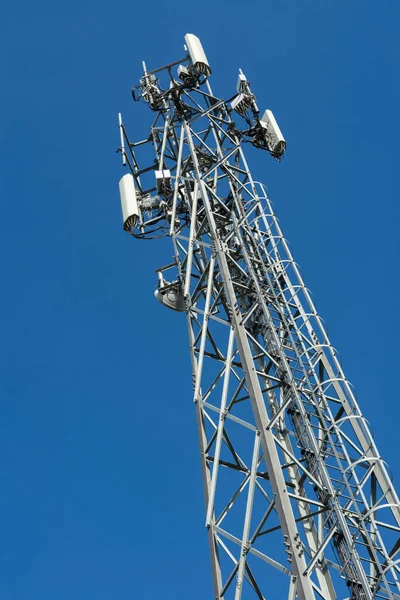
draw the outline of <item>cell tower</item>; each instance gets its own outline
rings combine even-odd
[[[278,161],[284,154],[286,143],[271,111],[259,112],[255,97],[243,72],[239,71],[236,92],[228,101],[214,95],[209,82],[211,69],[198,37],[186,34],[185,58],[149,72],[143,62],[143,75],[132,91],[134,100],[145,100],[155,117],[147,138],[132,144],[119,115],[122,161],[129,169],[120,182],[124,229],[137,239],[171,237],[174,261],[158,269],[157,299],[167,307],[187,314],[195,403],[206,508],[206,517],[215,599],[240,600],[277,598],[302,599],[400,599],[400,507],[397,495],[356,400],[280,228],[264,186],[253,179],[242,149],[245,142],[267,151]]]

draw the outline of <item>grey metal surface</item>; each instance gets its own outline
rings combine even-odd
[[[285,597],[306,600],[315,598],[400,599],[400,517],[399,500],[354,395],[291,254],[263,185],[253,180],[243,152],[243,140],[259,136],[259,115],[254,96],[244,117],[245,126],[233,120],[230,102],[214,96],[204,72],[190,72],[197,82],[177,80],[171,68],[178,62],[153,71],[165,75],[167,84],[145,80],[145,100],[157,114],[147,139],[131,144],[121,121],[121,153],[135,180],[140,217],[131,232],[137,238],[171,236],[175,262],[159,269],[159,280],[185,302],[206,508],[206,515],[215,599],[268,599],[271,569],[275,572],[273,581],[286,585]],[[151,145],[157,161],[140,166],[135,154],[144,146]],[[170,171],[165,187],[155,180],[154,171]],[[250,93],[243,78],[237,93]],[[269,150],[259,137],[254,145]]]

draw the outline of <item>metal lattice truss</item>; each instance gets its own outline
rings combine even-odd
[[[122,149],[140,191],[146,192],[140,178],[148,169],[170,169],[173,183],[166,225],[174,247],[175,263],[159,270],[173,272],[186,304],[196,410],[215,598],[229,600],[279,597],[333,600],[337,598],[400,598],[400,518],[399,501],[351,387],[344,374],[280,228],[264,186],[253,181],[227,103],[214,97],[207,81],[206,89],[180,89],[179,102],[167,95],[167,109],[158,113],[149,138],[156,154],[156,165],[140,171],[134,152],[135,144],[129,144],[125,131]],[[281,593],[271,590],[271,582],[279,582]],[[143,217],[137,228],[143,234],[145,230]]]

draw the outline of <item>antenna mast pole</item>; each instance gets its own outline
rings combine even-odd
[[[253,180],[242,149],[246,141],[280,159],[287,146],[271,110],[260,116],[256,101],[244,74],[240,69],[236,94],[228,101],[215,97],[209,84],[211,69],[199,39],[190,33],[186,37],[187,57],[154,71],[146,71],[133,91],[134,100],[145,100],[156,116],[147,139],[131,144],[120,117],[122,160],[130,170],[120,181],[124,229],[138,239],[170,236],[174,252],[174,262],[158,269],[159,284],[155,296],[164,305],[187,315],[196,412],[215,600],[268,599],[272,580],[282,590],[279,596],[302,600],[348,598],[359,600],[400,599],[400,515],[399,500],[355,398],[285,240],[263,185]],[[140,168],[135,152],[151,143],[157,160]]]

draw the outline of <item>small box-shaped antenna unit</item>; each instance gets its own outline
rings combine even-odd
[[[156,170],[155,172],[156,184],[158,193],[162,195],[168,194],[171,190],[171,174],[169,170]]]
[[[199,38],[193,34],[185,34],[185,40],[193,66],[201,73],[208,77],[211,75],[211,69]]]
[[[179,65],[177,70],[177,74],[180,79],[185,82],[186,81],[190,79],[190,75],[189,71],[187,67],[183,65]]]
[[[240,93],[231,103],[231,108],[239,114],[244,115],[250,107],[252,103],[252,96],[248,94]]]
[[[244,92],[248,91],[249,87],[246,76],[244,74],[240,68],[236,87],[238,94],[242,92]]]

